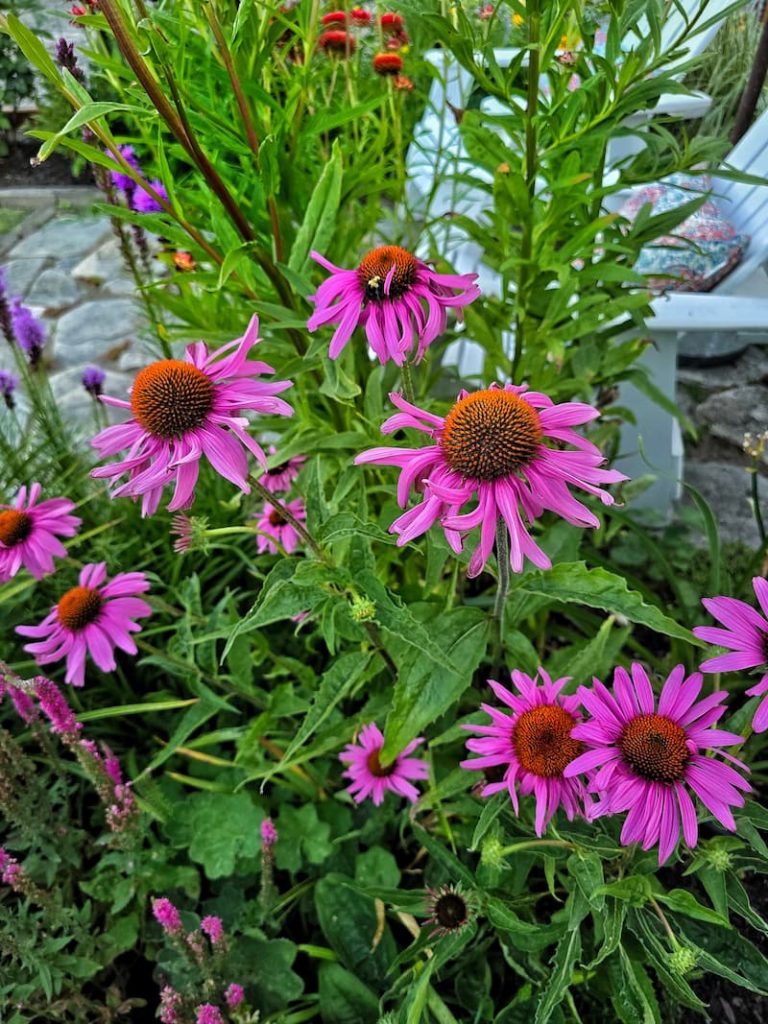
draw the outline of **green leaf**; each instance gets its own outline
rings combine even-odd
[[[378,1000],[374,992],[356,976],[338,964],[330,963],[321,965],[319,972],[319,1009],[324,1024],[376,1024],[379,1018],[378,1007]]]
[[[232,949],[227,954],[227,969],[231,977],[241,978],[246,987],[248,1002],[263,1015],[276,1014],[303,993],[304,985],[301,977],[291,969],[298,951],[295,944],[285,939],[264,940],[247,936],[239,936]]]
[[[627,910],[626,902],[615,901],[611,906],[605,909],[599,920],[603,930],[602,945],[593,960],[585,966],[585,972],[592,971],[600,964],[615,952],[621,942]]]
[[[696,639],[690,631],[667,616],[656,606],[647,604],[639,593],[629,590],[624,578],[600,567],[588,569],[584,562],[556,564],[549,571],[532,573],[524,577],[516,591],[546,597],[554,601],[579,604],[622,615],[631,621],[648,627],[657,632],[700,647],[705,645]]]
[[[661,1024],[658,1003],[650,980],[642,965],[630,959],[623,947],[619,947],[617,956],[613,957],[609,966],[611,1000],[622,1024]]]
[[[675,889],[665,893],[659,891],[655,896],[656,900],[674,911],[694,919],[726,927],[730,927],[728,920],[719,913],[701,904],[689,890]]]
[[[129,104],[110,102],[91,101],[83,104],[72,116],[63,127],[44,143],[38,154],[38,159],[43,162],[56,147],[61,139],[76,129],[105,115],[116,112],[128,112],[141,117],[143,121],[156,115],[155,111]]]
[[[531,923],[522,919],[510,908],[499,899],[488,897],[486,905],[488,918],[493,927],[505,934],[509,942],[518,949],[528,952],[537,952],[559,940],[563,934],[563,925]]]
[[[357,893],[348,883],[352,881],[345,875],[330,873],[318,881],[315,887],[315,906],[320,926],[328,943],[338,954],[343,964],[363,982],[376,986],[384,982],[389,964],[395,953],[394,939],[386,926],[380,942],[373,948],[378,926],[373,900]]]
[[[311,261],[310,252],[314,250],[324,254],[337,228],[337,217],[341,195],[341,189],[343,173],[342,153],[339,139],[334,139],[330,160],[326,163],[316,184],[305,213],[304,219],[298,231],[292,247],[288,263],[290,269],[300,274],[308,273]]]
[[[99,708],[89,711],[78,713],[78,721],[85,722],[114,717],[119,718],[126,715],[151,713],[178,709],[199,703],[199,697],[183,700],[164,700]]]
[[[477,609],[459,608],[439,615],[431,624],[429,650],[411,646],[402,657],[396,657],[400,671],[394,690],[391,707],[385,726],[385,743],[381,755],[385,762],[392,759],[427,726],[447,710],[471,684],[473,675],[485,653],[489,634],[488,616]],[[436,646],[441,649],[441,665],[431,658],[432,649]]]
[[[16,15],[9,13],[5,17],[8,32],[17,43],[25,56],[33,66],[55,85],[61,88],[61,80],[58,69],[41,39],[22,23]]]
[[[263,815],[246,793],[214,793],[204,792],[190,795],[177,805],[175,816],[164,826],[172,844],[178,848],[188,848],[190,860],[202,865],[208,878],[212,879],[232,875],[235,870],[237,858],[253,856],[259,851],[261,843],[259,830]]]
[[[380,847],[374,847],[359,854],[355,860],[355,879],[361,887],[374,886],[396,889],[400,882],[400,871],[395,858],[390,852]]]
[[[574,969],[581,952],[581,937],[579,928],[575,928],[566,932],[560,940],[552,964],[552,973],[548,982],[542,993],[537,1005],[534,1024],[548,1024],[556,1007],[563,1001],[571,983]]]
[[[281,808],[277,826],[281,841],[276,848],[276,862],[279,869],[297,872],[305,861],[312,864],[322,864],[334,850],[330,840],[331,826],[327,823],[319,820],[317,810],[314,804],[307,803],[299,808],[288,805]]]

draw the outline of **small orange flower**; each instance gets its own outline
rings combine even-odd
[[[412,80],[406,76],[402,75],[397,75],[394,80],[393,84],[396,89],[402,91],[410,91],[414,89],[414,84]]]
[[[395,53],[378,53],[373,58],[373,68],[376,73],[383,76],[398,76],[403,69],[404,63],[402,57]]]
[[[175,268],[180,271],[192,271],[196,269],[196,263],[190,252],[182,250],[176,250],[173,255],[173,263]]]

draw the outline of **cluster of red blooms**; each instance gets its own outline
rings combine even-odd
[[[70,10],[70,14],[74,19],[89,14],[93,14],[97,13],[99,9],[98,0],[85,0],[85,5],[76,3],[71,6]]]
[[[404,63],[402,56],[395,51],[407,46],[409,39],[405,30],[403,16],[393,12],[386,12],[379,17],[379,26],[385,50],[374,55],[372,62],[373,69],[379,76],[392,76],[396,89],[409,90],[413,88],[413,82],[402,74]],[[339,10],[329,12],[322,16],[321,23],[325,29],[318,39],[318,47],[329,55],[350,57],[357,47],[357,37],[348,29],[352,28],[365,29],[371,26],[373,19],[371,14],[365,9],[358,7],[352,9],[349,13]]]

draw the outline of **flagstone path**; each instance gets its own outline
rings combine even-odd
[[[106,393],[124,395],[136,369],[157,353],[143,320],[134,282],[124,268],[109,219],[91,210],[98,193],[87,188],[0,190],[0,265],[6,268],[10,294],[20,294],[47,328],[46,363],[55,395],[67,417],[87,430],[92,427],[92,400],[83,389],[80,378],[85,366],[96,365],[107,371]],[[749,504],[750,479],[741,447],[745,430],[756,434],[768,428],[768,347],[752,345],[729,365],[678,371],[678,401],[701,435],[697,443],[686,442],[686,482],[697,488],[713,506],[724,540],[757,547],[759,538]],[[12,356],[4,344],[0,349],[0,368],[13,369]],[[762,492],[768,496],[768,477],[762,475]],[[766,496],[763,516],[768,521],[768,500]],[[763,463],[768,471],[768,450]]]

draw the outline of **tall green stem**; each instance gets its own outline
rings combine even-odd
[[[415,392],[411,365],[407,359],[406,359],[401,368],[403,388],[406,400],[411,404],[415,404]]]

